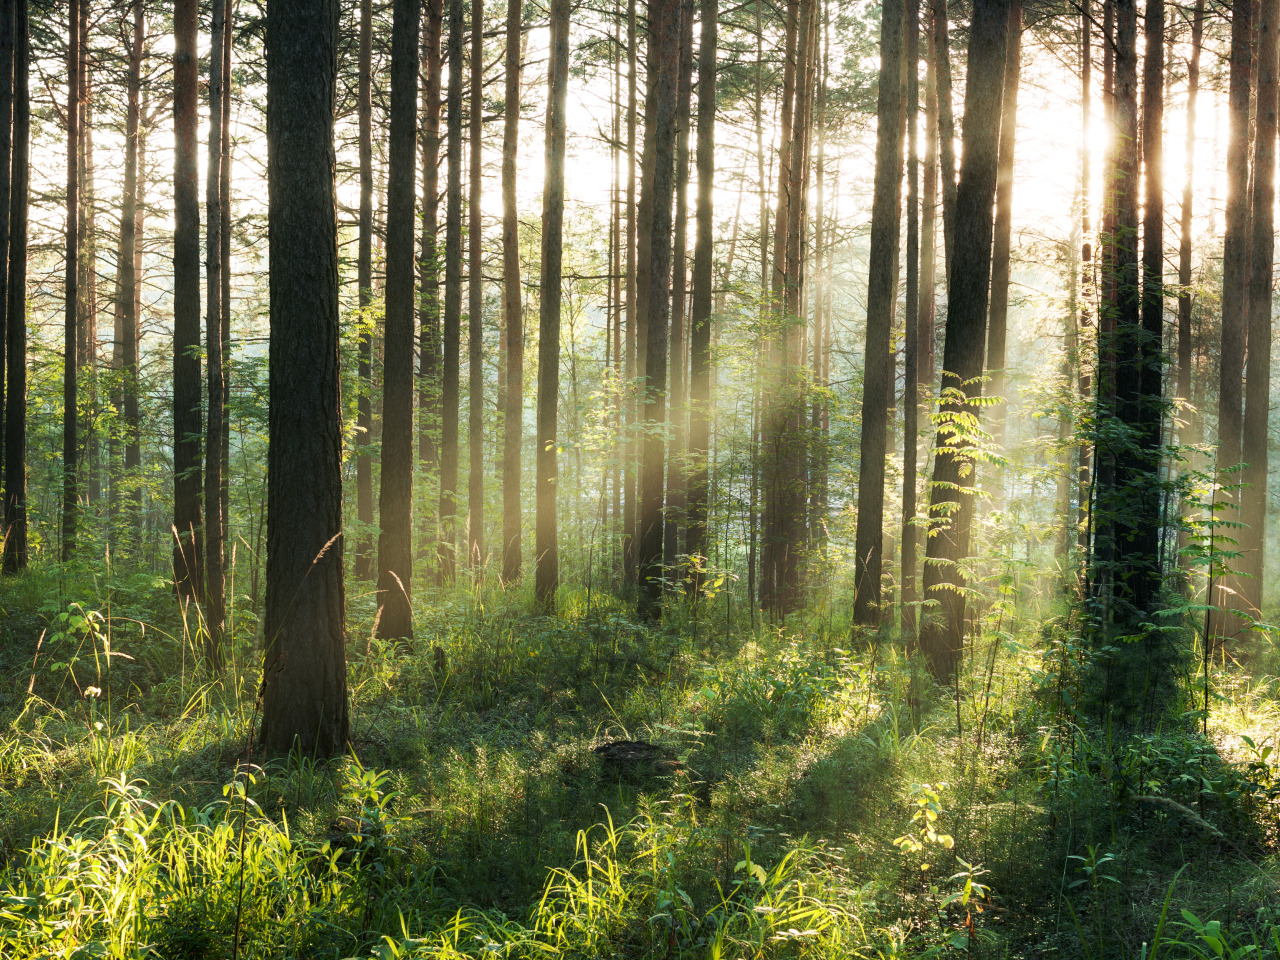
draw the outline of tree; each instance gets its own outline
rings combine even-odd
[[[718,7],[717,0],[701,0],[701,31],[698,58],[698,96],[696,164],[697,188],[695,207],[696,232],[694,252],[690,342],[690,402],[688,522],[687,550],[699,570],[698,558],[705,558],[708,549],[707,538],[711,401],[710,357],[713,302],[713,234],[715,159],[715,133]],[[701,583],[695,574],[690,590],[696,591]]]
[[[64,330],[62,523],[61,559],[69,560],[76,545],[79,500],[78,478],[79,426],[78,395],[78,281],[80,250],[79,229],[80,225],[79,194],[81,63],[80,49],[81,33],[79,28],[81,0],[68,0],[69,42],[67,50],[68,94],[66,112],[67,144],[67,171]]]
[[[13,574],[26,569],[28,559],[26,448],[26,368],[27,264],[30,132],[29,45],[29,16],[27,0],[15,0],[10,8],[13,43],[13,110],[9,253],[6,320],[7,364],[5,417],[4,508],[5,528],[3,569],[5,573]]]
[[[564,173],[569,47],[569,0],[552,0],[550,22],[551,30],[545,151],[546,174],[544,179],[537,413],[537,437],[535,470],[535,595],[541,608],[552,610],[559,581],[557,521],[556,514],[558,471],[557,446],[564,193]]]
[[[903,130],[900,125],[901,112],[904,5],[901,0],[887,0],[882,7],[879,81],[877,107],[876,169],[872,208],[862,420],[855,555],[855,622],[871,626],[880,623],[886,430],[890,390],[888,361],[896,287],[895,253],[898,242]]]
[[[369,448],[372,440],[373,348],[372,318],[369,314],[373,297],[372,250],[373,232],[372,89],[372,0],[360,0],[357,109],[358,117],[359,195],[357,266],[358,300],[361,310],[357,376],[359,385],[357,394],[356,471],[357,515],[361,531],[355,550],[354,574],[359,579],[371,578],[373,570],[372,536],[367,532],[374,524],[373,465]]]
[[[504,124],[502,151],[502,194],[503,210],[502,247],[506,344],[506,389],[503,416],[503,525],[502,578],[504,582],[513,583],[521,576],[522,552],[521,477],[521,448],[523,436],[524,387],[524,326],[519,251],[519,226],[516,202],[516,168],[520,112],[521,30],[522,0],[507,0]]]
[[[345,748],[349,722],[346,684],[342,520],[338,270],[333,136],[336,89],[337,0],[268,0],[266,30],[270,325],[267,559],[261,742],[266,755],[279,756],[296,748],[302,755],[329,756]]]
[[[923,580],[923,599],[937,601],[942,616],[927,618],[920,631],[920,646],[935,677],[946,680],[954,676],[962,650],[966,606],[960,562],[968,556],[973,507],[974,461],[963,433],[950,425],[978,419],[978,407],[971,401],[980,396],[993,234],[992,208],[997,178],[997,159],[1010,0],[975,0],[968,51],[969,75],[965,93],[962,164],[955,202],[952,260],[948,276],[948,307],[944,339],[942,421],[937,432],[929,515],[945,524],[928,538]]]
[[[201,456],[201,437],[204,425],[201,407],[200,344],[200,236],[198,182],[198,4],[197,0],[175,0],[174,15],[174,233],[173,278],[174,339],[173,354],[174,506],[173,523],[174,533],[173,566],[176,591],[184,600],[203,597],[202,546],[203,542]]]
[[[389,156],[387,204],[385,345],[383,423],[379,506],[380,532],[378,546],[378,636],[386,639],[409,638],[413,635],[411,603],[412,565],[413,380],[415,225],[419,28],[420,0],[396,0],[393,6]]]
[[[448,53],[449,77],[447,100],[447,158],[445,284],[441,434],[439,574],[441,583],[451,584],[456,576],[458,458],[461,298],[462,226],[461,161],[462,137],[462,76],[464,13],[462,0],[450,0]]]
[[[470,128],[469,215],[468,239],[469,243],[468,289],[469,297],[468,324],[469,398],[468,448],[469,458],[467,543],[469,565],[479,570],[483,562],[484,490],[483,405],[484,389],[483,354],[482,221],[481,217],[483,102],[483,0],[471,0],[472,23]]]
[[[662,584],[663,492],[664,481],[668,327],[670,300],[665,294],[671,279],[673,174],[675,157],[677,87],[680,67],[681,0],[652,0],[648,54],[652,96],[646,97],[645,154],[652,158],[652,167],[642,179],[641,231],[646,233],[645,212],[648,216],[649,250],[640,256],[640,266],[647,274],[647,309],[641,311],[645,325],[643,423],[640,463],[637,567],[640,589],[637,611],[641,619],[652,620],[659,615]]]
[[[213,0],[209,88],[209,107],[210,121],[206,183],[206,331],[208,403],[205,449],[204,505],[207,524],[205,534],[206,620],[207,632],[205,657],[209,667],[216,673],[222,670],[222,638],[225,628],[224,533],[222,457],[225,378],[222,324],[222,273],[227,268],[222,259],[222,167],[225,161],[223,150],[224,49],[227,0]]]
[[[1192,227],[1196,120],[1205,11],[1205,0],[1196,0],[1192,16],[1191,52],[1187,67],[1187,112],[1184,155],[1186,177],[1183,186],[1179,227],[1177,378],[1176,397],[1190,401],[1192,389],[1192,316],[1193,296],[1191,288],[1192,258]]]
[[[424,477],[430,477],[439,467],[440,377],[441,355],[438,244],[438,193],[440,144],[441,40],[444,0],[426,0],[426,14],[423,32],[424,58],[423,158],[421,262],[420,269],[420,357],[418,395],[419,415],[419,459]],[[437,540],[429,490],[421,520],[421,555],[428,560]]]
[[[902,494],[901,577],[902,624],[904,632],[914,633],[915,609],[912,605],[918,601],[916,568],[918,541],[915,522],[919,415],[921,390],[920,363],[920,294],[921,266],[918,136],[919,92],[918,72],[920,27],[919,0],[908,0],[906,12],[906,60],[907,73],[906,104],[908,161],[907,244],[904,343],[904,421]]]
[[[12,184],[12,165],[14,97],[14,38],[13,3],[7,3],[0,7],[0,492],[3,488],[2,468],[4,452],[6,360],[10,234],[10,207]],[[4,498],[0,493],[0,538],[4,531]]]

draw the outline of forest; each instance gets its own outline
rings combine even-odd
[[[128,0],[0,0],[0,960],[456,960],[460,958],[1067,958],[1073,960],[1280,958],[1280,563],[1272,375],[1280,78],[1279,0],[505,0]]]

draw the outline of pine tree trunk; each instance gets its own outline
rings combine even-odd
[[[270,0],[266,29],[270,311],[268,492],[266,597],[261,743],[265,756],[282,756],[296,748],[302,756],[328,757],[346,748],[349,721],[346,676],[343,569],[338,264],[333,140],[338,26],[338,0]]]
[[[624,583],[635,583],[637,574],[635,533],[637,512],[636,461],[637,446],[634,440],[636,409],[635,385],[639,374],[639,340],[637,248],[639,234],[636,190],[637,172],[637,115],[638,73],[636,0],[628,0],[627,48],[628,62],[627,152],[626,197],[627,219],[626,252],[626,350],[624,378],[627,386],[624,392],[625,418],[623,453],[624,458],[622,543]]]
[[[223,635],[225,631],[224,521],[222,510],[222,440],[225,380],[222,327],[222,207],[223,121],[225,20],[228,0],[213,0],[209,85],[209,124],[206,177],[206,342],[208,403],[205,442],[204,504],[206,523],[205,539],[206,627],[205,660],[212,673],[221,673],[223,666]]]
[[[438,471],[441,403],[440,365],[441,355],[438,225],[441,93],[442,79],[441,39],[443,15],[443,0],[426,0],[423,34],[424,68],[422,225],[421,246],[419,323],[420,355],[418,394],[419,419],[418,452],[426,493],[422,500],[419,540],[419,555],[430,567],[438,538],[435,523],[436,505],[432,499],[431,478]]]
[[[236,0],[226,0],[223,42],[222,154],[220,185],[220,202],[221,220],[220,231],[222,268],[220,289],[221,299],[221,329],[224,403],[222,409],[222,420],[220,454],[221,481],[219,485],[219,496],[221,519],[220,532],[224,548],[229,536],[230,496],[230,400],[232,387],[230,376],[232,367],[231,344],[231,141],[230,137],[233,27]],[[228,630],[233,627],[228,619]]]
[[[516,169],[520,112],[521,35],[522,12],[521,0],[507,0],[505,66],[505,107],[502,158],[504,325],[506,333],[505,371],[506,375],[503,416],[503,521],[502,580],[512,584],[520,578],[522,562],[521,451],[523,436],[525,334],[520,276],[519,231],[516,184]]]
[[[468,213],[469,264],[468,268],[469,398],[468,448],[469,456],[467,543],[469,565],[479,571],[483,563],[484,496],[483,401],[483,315],[481,196],[482,192],[483,48],[483,0],[471,0],[472,35],[471,56],[470,151]]]
[[[378,636],[387,640],[413,637],[411,604],[413,547],[412,524],[413,427],[413,347],[416,315],[414,299],[418,77],[419,63],[419,3],[415,0],[396,0],[393,7],[387,207],[384,386],[382,448],[379,499],[380,535],[378,545]]]
[[[943,214],[944,252],[944,267],[949,285],[956,227],[955,214],[957,194],[955,141],[955,130],[949,45],[947,0],[931,0],[933,45],[936,75]]]
[[[372,0],[360,0],[360,18],[357,109],[358,117],[359,182],[360,186],[357,263],[358,302],[361,308],[360,333],[358,344],[356,462],[357,516],[360,531],[356,546],[353,572],[357,579],[370,579],[373,574],[374,559],[372,529],[374,523],[373,470],[372,456],[369,450],[373,437],[373,321],[369,311],[373,297],[373,231],[372,86]]]
[[[450,0],[448,49],[449,77],[447,97],[447,165],[445,279],[441,435],[439,575],[442,584],[452,584],[456,576],[457,530],[458,440],[459,435],[462,231],[462,73],[464,26],[464,7],[461,0]]]
[[[700,572],[706,568],[708,510],[710,434],[712,411],[710,365],[713,294],[713,250],[715,166],[715,125],[717,74],[718,0],[700,0],[701,29],[698,59],[698,98],[696,163],[697,193],[695,204],[696,235],[694,251],[690,341],[690,408],[687,552],[696,571],[689,587],[692,596],[697,597],[701,584]]]
[[[918,379],[921,386],[931,390],[935,380],[935,317],[938,188],[939,184],[938,127],[939,102],[937,84],[937,61],[931,10],[925,18],[926,42],[926,66],[924,111],[925,143],[923,162],[922,193],[919,310],[917,329]]]
[[[1179,287],[1178,304],[1177,379],[1176,396],[1189,402],[1192,392],[1192,321],[1193,293],[1191,288],[1192,276],[1192,226],[1196,122],[1205,9],[1205,0],[1196,0],[1191,25],[1191,51],[1187,69],[1188,88],[1184,161],[1186,176],[1183,187],[1180,221],[1178,281]]]
[[[96,198],[93,140],[93,94],[89,48],[89,1],[81,0],[79,14],[80,52],[80,117],[79,208],[80,214],[77,293],[77,315],[80,397],[78,404],[81,421],[78,432],[81,439],[84,477],[81,510],[87,505],[91,513],[101,500],[100,447],[97,430],[98,408],[97,358],[99,345],[98,341]]]
[[[79,164],[81,70],[79,16],[81,0],[68,0],[69,42],[67,50],[68,96],[66,111],[67,142],[64,323],[62,511],[60,556],[63,561],[69,560],[75,550],[78,524],[79,500],[78,428],[81,420],[78,408],[79,324],[78,277],[80,261]]]
[[[545,140],[546,173],[544,182],[537,413],[535,551],[535,596],[544,610],[553,610],[559,581],[557,514],[558,461],[556,448],[557,438],[564,198],[564,166],[567,131],[566,121],[569,49],[569,0],[552,0],[548,101]]]
[[[14,41],[13,2],[0,5],[0,467],[2,467],[5,444],[5,383],[7,376],[7,331],[10,234],[10,209],[11,205],[14,96]],[[0,494],[0,538],[4,531],[4,498]],[[0,472],[0,490],[3,490],[3,476]]]
[[[671,281],[673,179],[681,39],[681,0],[654,0],[650,5],[648,63],[652,78],[645,116],[645,155],[651,159],[642,185],[641,212],[641,237],[649,236],[648,250],[641,249],[640,264],[647,277],[647,296],[640,312],[645,325],[644,364],[643,438],[641,444],[638,574],[640,589],[637,614],[643,621],[659,618],[663,571],[662,523],[665,447],[663,429],[666,419],[667,355],[670,300],[665,294]]]
[[[916,510],[917,463],[920,396],[920,246],[918,124],[918,74],[920,21],[919,0],[907,0],[906,13],[905,61],[907,68],[906,106],[908,155],[907,160],[907,230],[904,353],[905,369],[901,555],[900,577],[902,632],[913,636],[915,632],[917,592],[917,529],[913,522]]]
[[[903,0],[888,0],[882,7],[875,180],[871,223],[866,337],[855,550],[855,622],[873,627],[881,620],[881,583],[883,556],[885,453],[887,415],[892,386],[889,380],[888,358],[894,305],[895,255],[899,228],[900,190],[902,177],[901,78],[903,55]]]
[[[174,322],[173,369],[174,425],[174,522],[175,539],[173,561],[176,590],[182,599],[202,599],[204,579],[201,564],[203,549],[201,439],[204,429],[201,399],[200,339],[200,238],[198,178],[198,3],[194,0],[176,0],[174,15],[174,121],[175,125],[174,178]]]
[[[30,67],[28,0],[15,0],[10,8],[13,43],[13,109],[8,282],[7,291],[5,442],[4,475],[5,527],[3,568],[5,573],[14,574],[26,569],[28,560],[26,453],[27,246],[28,232],[30,113],[29,71]]]
[[[968,401],[981,395],[981,384],[972,382],[982,374],[993,234],[992,208],[997,178],[999,120],[1001,113],[1010,0],[975,0],[968,53],[969,73],[965,94],[962,167],[956,195],[954,244],[948,280],[948,301],[943,362],[944,389],[954,391],[939,405],[941,414],[979,416],[980,408]],[[923,597],[938,600],[940,617],[927,619],[920,630],[920,646],[936,679],[947,680],[954,676],[962,657],[965,628],[965,601],[958,588],[964,584],[957,563],[968,556],[973,510],[974,465],[961,445],[956,445],[945,423],[938,430],[929,512],[931,518],[946,517],[946,526],[928,538],[923,578]]]

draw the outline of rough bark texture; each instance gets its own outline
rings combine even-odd
[[[203,551],[201,440],[204,426],[201,407],[200,320],[200,240],[198,176],[198,57],[197,52],[198,0],[176,0],[174,14],[174,122],[175,126],[174,177],[173,327],[174,531],[173,567],[176,590],[183,599],[203,598],[201,562]]]
[[[707,550],[707,533],[711,407],[710,358],[713,299],[713,207],[715,164],[714,158],[718,24],[718,0],[701,0],[701,30],[698,63],[696,238],[694,251],[690,343],[690,418],[687,552],[692,558],[705,557]],[[697,590],[700,582],[695,578],[690,588]]]
[[[378,636],[385,639],[410,638],[413,633],[411,602],[413,546],[412,529],[413,419],[413,344],[415,337],[415,201],[417,142],[417,94],[420,3],[416,0],[396,0],[393,6],[389,156],[387,204],[384,386],[382,446],[379,503],[380,533],[378,547]]]
[[[1272,306],[1276,138],[1277,134],[1277,29],[1280,25],[1280,4],[1275,0],[1261,0],[1258,26],[1256,121],[1248,307],[1248,344],[1243,429],[1242,457],[1247,466],[1242,475],[1241,520],[1247,525],[1237,535],[1241,552],[1239,594],[1240,607],[1248,616],[1260,619],[1264,594],[1264,553],[1268,482],[1268,438],[1272,328]],[[1244,626],[1237,623],[1236,634]]]
[[[978,417],[978,408],[967,400],[981,395],[981,384],[975,380],[982,374],[993,232],[992,209],[997,176],[998,135],[1004,79],[1009,0],[976,0],[970,34],[963,128],[963,161],[956,197],[954,246],[948,280],[948,303],[943,362],[943,388],[951,392],[942,400],[941,413],[956,417]],[[964,582],[957,565],[968,553],[973,507],[974,464],[952,428],[943,423],[936,434],[930,517],[947,519],[945,527],[929,537],[923,576],[923,597],[939,602],[938,613],[927,618],[920,631],[920,645],[936,678],[946,680],[954,675],[961,655],[965,626],[965,601],[958,589]]]
[[[536,508],[535,525],[535,595],[542,608],[553,610],[559,581],[557,522],[558,458],[556,449],[558,402],[564,196],[564,172],[569,46],[569,0],[553,0],[551,10],[551,47],[548,74],[548,106],[545,139],[545,175],[543,199],[542,248],[535,479]]]
[[[1187,401],[1191,400],[1192,358],[1192,321],[1193,293],[1191,288],[1193,231],[1192,226],[1194,174],[1194,153],[1205,6],[1205,0],[1196,0],[1192,16],[1191,52],[1187,68],[1187,82],[1188,86],[1184,162],[1186,173],[1182,195],[1180,217],[1178,276],[1179,293],[1178,300],[1177,380],[1176,396]]]
[[[81,64],[80,49],[81,35],[79,27],[81,0],[68,0],[69,42],[67,49],[68,93],[66,112],[67,140],[64,322],[63,417],[61,559],[67,561],[75,550],[79,506],[78,371],[79,360],[78,293],[80,242],[79,190],[80,130]],[[178,22],[175,13],[175,35]]]
[[[923,160],[920,269],[920,301],[917,340],[919,363],[919,383],[931,389],[935,379],[935,316],[938,187],[939,183],[937,66],[932,25],[932,12],[926,19],[927,38],[924,117],[925,147]]]
[[[647,275],[648,297],[640,316],[645,326],[643,423],[645,427],[641,444],[638,571],[639,585],[638,615],[643,619],[656,619],[660,612],[662,569],[662,524],[665,441],[663,427],[666,419],[667,343],[670,300],[665,294],[671,279],[673,172],[675,155],[676,109],[680,45],[680,0],[653,0],[650,7],[649,69],[656,73],[646,105],[645,128],[645,153],[652,156],[651,176],[642,183],[642,217],[647,210],[650,220],[648,232],[642,219],[641,230],[650,234],[648,256],[641,254],[640,265]]]
[[[479,569],[483,562],[484,495],[483,401],[484,384],[483,367],[483,320],[481,182],[482,175],[483,65],[483,0],[471,0],[472,32],[471,57],[469,181],[468,214],[469,263],[468,267],[469,397],[468,445],[469,461],[467,532],[468,564]]]
[[[10,237],[6,317],[7,321],[4,490],[5,509],[4,572],[12,574],[26,569],[28,558],[26,455],[26,293],[28,222],[30,118],[29,75],[29,17],[27,0],[15,0],[12,7],[13,25],[13,85],[12,186],[10,208]]]
[[[207,523],[205,541],[206,602],[205,619],[207,631],[205,657],[212,672],[221,672],[223,665],[222,639],[225,629],[226,606],[224,572],[224,536],[222,454],[225,395],[225,359],[223,355],[222,273],[225,268],[222,258],[222,211],[223,123],[225,18],[228,0],[213,0],[209,85],[209,109],[210,123],[207,147],[206,190],[206,345],[208,402],[205,441],[204,506]]]
[[[503,211],[502,244],[506,344],[505,367],[505,406],[503,412],[503,526],[502,577],[505,583],[520,579],[522,562],[521,449],[523,434],[525,340],[519,250],[516,169],[520,111],[521,35],[521,0],[507,0],[504,125],[502,155],[502,189]]]
[[[942,194],[944,244],[944,265],[949,283],[956,228],[955,213],[957,197],[954,112],[953,108],[948,26],[947,0],[930,0],[932,13],[933,43],[936,74]]]
[[[904,344],[904,413],[901,560],[900,570],[901,622],[904,633],[915,634],[917,586],[917,527],[912,523],[916,510],[917,459],[920,395],[920,235],[918,137],[918,55],[920,27],[919,0],[907,0],[906,13],[905,61],[907,70],[906,106],[908,157],[907,239]]]
[[[624,379],[628,386],[624,393],[623,496],[622,544],[624,583],[634,583],[636,579],[636,545],[635,537],[637,506],[636,471],[635,466],[637,446],[633,435],[637,410],[634,388],[639,371],[638,344],[638,279],[637,272],[638,214],[636,192],[637,168],[637,113],[638,73],[636,0],[628,0],[627,15],[628,95],[627,120],[627,154],[626,195],[627,223],[626,239],[625,346]]]
[[[338,0],[270,0],[267,10],[268,172],[270,297],[269,418],[267,553],[261,743],[266,756],[279,756],[295,748],[303,755],[330,756],[344,749],[348,735],[343,576],[339,322],[334,145],[333,141],[338,20]]]
[[[1004,403],[992,411],[991,422],[992,445],[997,452],[1003,452],[1007,411],[1005,376],[1012,230],[1014,161],[1017,127],[1017,106],[1021,64],[1023,19],[1022,0],[1012,0],[1010,5],[999,150],[993,247],[987,357],[986,365],[990,379],[987,389],[992,397],[1002,399]],[[1003,471],[996,468],[990,486],[993,494],[992,507],[1003,507]]]
[[[14,101],[14,41],[13,2],[7,2],[0,6],[0,466],[3,462],[5,421],[5,398],[7,331],[10,228],[10,208],[12,181],[12,148]],[[0,538],[4,529],[4,501],[0,494]],[[0,474],[0,491],[3,485],[3,478]]]
[[[420,519],[420,556],[429,563],[437,542],[435,523],[436,506],[432,501],[432,476],[438,471],[441,400],[440,367],[441,359],[438,236],[440,134],[443,0],[426,0],[423,32],[424,68],[422,224],[420,278],[419,334],[420,347],[418,397],[419,413],[418,454],[426,489]]]
[[[445,584],[453,584],[456,574],[457,528],[458,440],[459,433],[462,231],[462,72],[464,25],[464,8],[461,0],[450,0],[448,49],[449,77],[447,96],[447,159],[445,289],[441,417],[439,580]]]
[[[355,546],[354,573],[358,579],[368,579],[372,576],[374,560],[372,526],[374,522],[373,467],[370,449],[373,430],[372,404],[373,400],[373,337],[372,320],[367,311],[373,300],[372,248],[373,242],[372,90],[371,68],[372,58],[372,0],[360,0],[360,15],[357,105],[358,123],[359,201],[357,251],[358,302],[362,310],[357,362],[358,392],[357,396],[356,471],[357,515],[361,532]]]
[[[880,620],[887,410],[891,395],[888,361],[896,284],[895,251],[898,242],[903,132],[900,125],[902,113],[903,0],[886,0],[882,8],[875,178],[871,222],[866,338],[860,446],[857,521],[855,536],[855,622],[875,626]]]

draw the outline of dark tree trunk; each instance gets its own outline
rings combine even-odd
[[[1006,349],[1010,275],[1014,157],[1017,128],[1017,107],[1021,62],[1023,21],[1022,0],[1011,0],[1009,18],[999,151],[993,246],[987,357],[990,396],[1001,400],[1001,406],[992,410],[991,422],[992,446],[1002,454],[1005,446],[1005,430],[1008,406],[1005,383]],[[992,508],[1001,509],[1004,501],[1003,471],[997,468],[992,471]]]
[[[223,117],[225,20],[228,0],[214,0],[212,9],[209,90],[209,126],[206,183],[206,338],[208,402],[205,448],[204,504],[206,521],[205,546],[206,605],[205,618],[207,632],[205,658],[211,672],[220,673],[223,667],[223,636],[225,629],[224,524],[222,490],[222,451],[224,419],[225,361],[223,356],[222,307],[222,222]]]
[[[371,530],[374,523],[373,467],[370,449],[373,431],[373,321],[369,310],[373,297],[372,247],[373,243],[372,78],[372,0],[360,0],[360,19],[357,108],[358,118],[359,181],[360,186],[357,263],[358,302],[361,308],[358,359],[356,458],[357,514],[360,533],[355,547],[354,572],[357,579],[371,579],[373,574],[374,556]]]
[[[411,602],[413,546],[412,528],[413,420],[413,347],[415,328],[414,276],[415,272],[415,205],[420,3],[416,0],[396,0],[393,6],[389,156],[387,203],[384,388],[382,446],[379,503],[380,533],[378,547],[378,637],[386,639],[410,638],[413,634]]]
[[[27,0],[14,0],[9,14],[12,18],[13,64],[12,186],[10,202],[9,258],[6,318],[7,322],[4,487],[5,510],[4,572],[12,574],[26,569],[28,560],[26,456],[26,319],[30,120],[29,77],[29,17]]]
[[[525,337],[520,269],[516,171],[520,111],[522,0],[507,0],[504,125],[502,159],[503,226],[502,231],[506,345],[505,366],[505,404],[503,412],[503,526],[502,577],[504,582],[515,582],[520,578],[522,561],[521,451],[523,436]]]
[[[978,416],[980,408],[968,401],[980,396],[983,364],[993,228],[992,209],[997,177],[999,120],[1001,113],[1009,7],[1009,0],[975,0],[968,55],[969,73],[965,94],[962,168],[956,196],[954,246],[948,280],[948,303],[943,360],[944,396],[940,410],[945,416]],[[944,422],[936,435],[930,518],[946,518],[946,526],[928,538],[923,578],[923,597],[938,600],[940,617],[927,619],[920,630],[920,645],[936,678],[952,678],[960,663],[965,626],[965,600],[958,588],[964,584],[957,563],[968,556],[973,507],[974,462]]]
[[[438,243],[438,231],[441,89],[441,40],[444,0],[426,0],[423,36],[424,53],[423,166],[422,206],[423,212],[420,276],[420,359],[418,393],[419,419],[418,454],[427,493],[422,499],[424,505],[420,523],[420,555],[429,565],[437,540],[435,525],[435,505],[432,501],[430,479],[439,467],[439,439],[441,404],[440,365],[441,354]]]
[[[924,25],[927,32],[924,118],[925,134],[922,193],[919,308],[917,329],[918,379],[922,386],[931,389],[935,379],[935,319],[938,186],[939,182],[938,129],[939,102],[937,84],[937,59],[934,49],[934,35],[931,11]]]
[[[173,565],[176,590],[183,599],[203,598],[203,574],[200,563],[203,553],[201,438],[204,428],[201,399],[200,340],[200,236],[198,176],[198,5],[197,0],[176,0],[174,15],[174,122],[175,126],[174,177],[174,287],[173,412],[174,434],[174,542]]]
[[[98,338],[96,194],[93,142],[93,92],[89,43],[89,1],[81,0],[79,12],[80,56],[79,82],[80,114],[79,210],[80,214],[77,295],[77,323],[80,436],[83,480],[81,484],[81,510],[87,505],[91,513],[102,500],[102,481],[100,467],[100,446],[98,432]]]
[[[1080,69],[1082,112],[1081,187],[1081,248],[1080,252],[1082,303],[1080,321],[1082,342],[1091,324],[1090,306],[1096,294],[1090,207],[1091,157],[1087,139],[1091,128],[1091,74],[1092,68],[1091,35],[1093,24],[1091,12],[1092,0],[1087,0],[1080,21],[1081,32]],[[1077,543],[1082,555],[1087,554],[1089,539],[1089,500],[1091,461],[1091,448],[1086,439],[1079,443],[1077,466]],[[1078,371],[1077,398],[1087,401],[1092,391],[1091,373],[1088,366],[1078,354],[1073,360]]]
[[[551,13],[550,63],[548,69],[548,104],[545,138],[545,176],[544,180],[537,410],[535,550],[535,595],[542,609],[553,610],[559,581],[557,518],[558,459],[556,449],[558,407],[565,151],[569,47],[569,0],[552,0]]]
[[[640,311],[645,324],[643,430],[641,445],[638,574],[640,589],[637,612],[641,619],[652,620],[660,615],[662,568],[662,524],[665,441],[662,430],[666,419],[667,347],[670,300],[665,294],[671,279],[673,173],[675,156],[676,108],[680,64],[681,0],[653,0],[650,6],[648,64],[654,75],[646,105],[644,153],[652,157],[651,176],[645,177],[642,189],[649,196],[641,198],[641,232],[650,236],[648,255],[641,254],[640,265],[647,275],[647,308]],[[647,211],[650,222],[646,225],[643,218]]]
[[[1192,17],[1191,52],[1187,69],[1188,93],[1184,161],[1186,173],[1182,196],[1180,223],[1178,279],[1179,288],[1178,305],[1177,378],[1176,396],[1189,402],[1192,394],[1192,319],[1193,295],[1191,287],[1192,273],[1192,225],[1196,121],[1205,8],[1205,0],[1196,0]]]
[[[639,372],[638,341],[638,276],[637,272],[638,216],[636,192],[637,169],[636,165],[638,72],[636,0],[628,0],[627,28],[628,82],[626,203],[627,215],[626,254],[626,315],[624,379],[627,386],[624,393],[623,502],[622,534],[623,578],[625,583],[635,583],[637,574],[635,537],[637,508],[636,470],[637,445],[634,440],[634,428],[637,410],[636,405],[635,386]]]
[[[343,573],[338,269],[333,144],[338,0],[268,0],[266,37],[270,292],[269,423],[266,595],[261,743],[266,756],[281,756],[295,748],[303,755],[330,756],[345,749],[348,734]]]
[[[1239,605],[1248,616],[1260,620],[1264,593],[1264,554],[1268,482],[1270,371],[1274,235],[1275,163],[1277,128],[1277,30],[1280,11],[1276,0],[1261,0],[1258,27],[1256,119],[1248,307],[1248,342],[1243,431],[1243,459],[1247,466],[1242,475],[1241,519],[1246,526],[1238,533],[1240,559]]]
[[[901,555],[901,621],[903,633],[910,635],[915,633],[917,590],[917,528],[913,522],[916,510],[917,459],[920,398],[920,246],[918,124],[918,73],[920,21],[919,0],[907,0],[906,14],[905,61],[907,69],[906,105],[908,158],[907,239],[904,344],[904,418]]]
[[[226,0],[222,49],[223,61],[223,86],[221,131],[222,143],[222,158],[220,182],[220,235],[222,268],[220,280],[221,310],[221,349],[223,373],[223,395],[220,458],[221,481],[218,492],[221,516],[220,535],[225,548],[228,539],[230,496],[230,455],[231,337],[231,144],[230,138],[233,28],[235,0]]]
[[[61,560],[68,561],[75,549],[77,535],[79,502],[78,375],[79,358],[78,285],[80,261],[79,162],[80,157],[81,35],[79,27],[81,0],[68,0],[69,44],[67,49],[68,95],[66,111],[67,145],[67,166],[64,328],[62,510],[61,537]]]
[[[10,230],[10,207],[12,183],[12,165],[14,98],[14,4],[11,0],[0,5],[0,467],[3,463],[5,427],[5,396],[7,331]],[[4,501],[0,494],[0,539],[4,532]],[[0,473],[0,490],[3,484],[3,477]]]
[[[947,0],[931,0],[934,60],[936,73],[942,194],[944,246],[944,266],[949,284],[956,229],[955,212],[957,199],[955,133],[948,28]]]
[[[698,74],[696,235],[694,252],[690,342],[690,405],[688,517],[687,551],[696,570],[704,570],[708,546],[707,538],[711,409],[710,356],[713,301],[713,206],[715,167],[714,153],[717,71],[718,0],[701,0],[701,32],[698,59]],[[690,587],[695,596],[701,580],[695,575]]]
[[[483,398],[484,385],[483,366],[483,319],[481,185],[482,170],[483,72],[483,0],[471,0],[472,35],[471,56],[471,79],[468,226],[469,256],[468,277],[469,395],[468,451],[469,455],[467,543],[469,565],[479,570],[483,563],[484,499]]]
[[[450,0],[448,49],[449,77],[447,100],[447,157],[445,287],[441,431],[439,575],[442,584],[453,584],[456,574],[457,531],[458,439],[459,434],[462,236],[462,75],[464,25],[464,7],[461,0]]]
[[[892,393],[888,364],[896,282],[895,251],[898,240],[903,138],[900,124],[902,115],[903,0],[887,0],[882,7],[877,122],[876,168],[871,224],[865,360],[863,389],[857,522],[855,537],[855,622],[873,626],[880,622],[884,505],[885,450],[888,407]]]

